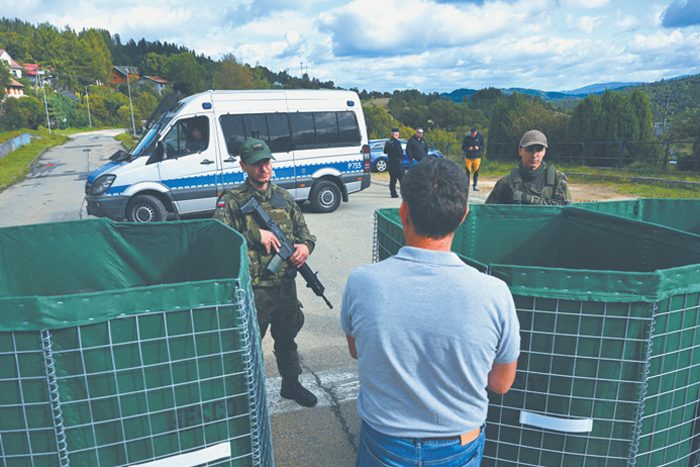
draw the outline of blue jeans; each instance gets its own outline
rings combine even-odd
[[[466,445],[462,446],[459,439],[449,440],[432,440],[390,437],[382,434],[373,429],[363,421],[360,432],[358,454],[355,467],[406,467],[410,466],[423,467],[477,467],[481,465],[485,440],[485,431],[483,426],[479,437]]]

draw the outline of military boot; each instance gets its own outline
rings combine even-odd
[[[292,378],[283,378],[280,395],[286,399],[291,399],[303,406],[308,407],[314,407],[317,403],[317,398],[313,393],[302,386],[297,377]]]

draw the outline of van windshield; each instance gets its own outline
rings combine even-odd
[[[153,148],[155,139],[154,137],[163,126],[167,124],[172,118],[172,112],[177,108],[180,91],[168,94],[164,97],[149,118],[144,126],[145,133],[138,143],[128,154],[131,161],[143,155],[151,153]]]

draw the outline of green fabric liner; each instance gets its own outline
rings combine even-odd
[[[236,279],[247,278],[248,258],[245,241],[241,235],[218,221],[212,219],[148,224],[117,223],[107,219],[85,220],[0,228],[0,331],[19,331],[63,328],[103,322],[121,316],[153,311],[184,309],[231,303]]]
[[[488,205],[471,205],[468,217],[455,234],[452,249],[469,264],[505,281],[515,295],[590,301],[621,302],[641,301],[654,302],[679,294],[697,292],[700,279],[700,237],[691,233],[655,224],[576,207]],[[382,209],[377,211],[378,230],[403,245],[398,209]]]
[[[672,199],[641,198],[633,200],[578,203],[574,206],[583,208],[615,215],[662,225],[691,233],[700,234],[700,216],[694,216],[689,214],[700,212],[700,199]]]

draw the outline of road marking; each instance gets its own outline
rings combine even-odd
[[[335,395],[338,403],[353,401],[357,399],[360,387],[358,376],[356,372],[332,370],[316,373],[316,375],[321,381],[321,386],[318,385],[313,374],[303,373],[298,380],[318,398],[318,404],[314,407],[326,407],[331,405],[331,397],[324,388],[331,388]],[[280,396],[281,384],[281,377],[266,379],[267,396],[270,415],[293,412],[308,409],[291,400],[285,399]]]

